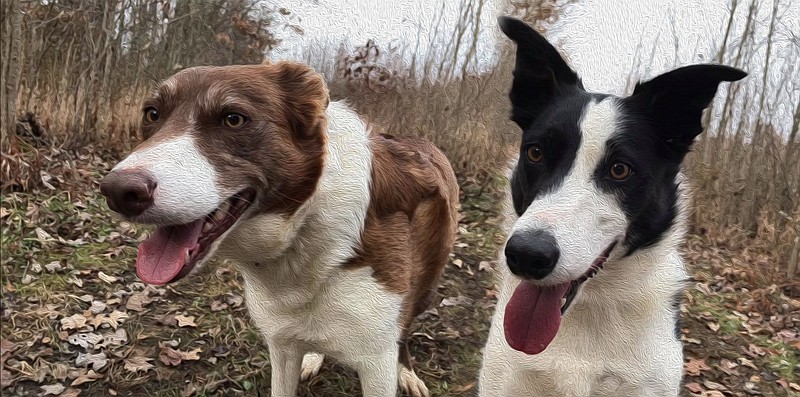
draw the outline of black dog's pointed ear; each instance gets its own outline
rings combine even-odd
[[[672,147],[683,155],[688,150],[695,139],[704,129],[701,122],[703,110],[708,107],[715,96],[720,83],[742,80],[748,74],[740,69],[722,65],[703,64],[682,67],[660,75],[647,82],[637,84],[632,95],[623,101],[635,107],[637,111],[646,113],[652,121],[653,125]]]
[[[511,119],[523,129],[530,125],[553,97],[558,89],[570,86],[583,88],[578,75],[568,65],[556,49],[541,35],[523,21],[509,17],[501,16],[497,19],[501,31],[517,45],[515,67],[513,74],[513,82],[509,97],[513,106]]]

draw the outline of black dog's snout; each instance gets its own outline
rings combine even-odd
[[[505,249],[506,262],[511,272],[519,277],[538,280],[544,278],[553,271],[559,259],[560,253],[556,240],[551,234],[541,230],[532,230],[528,231],[519,231],[514,233],[507,242]]]

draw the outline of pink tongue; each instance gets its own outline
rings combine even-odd
[[[203,225],[203,219],[188,224],[175,226],[164,226],[158,227],[151,237],[141,242],[139,246],[136,264],[136,270],[138,277],[146,283],[158,285],[167,283],[175,279],[184,267],[186,249],[192,249],[197,244]]]
[[[504,319],[505,338],[510,346],[516,350],[532,355],[542,353],[555,337],[559,328],[561,319],[561,302],[570,286],[569,282],[560,285],[544,287],[536,286],[522,281],[515,290],[506,307]]]

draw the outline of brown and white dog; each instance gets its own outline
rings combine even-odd
[[[412,396],[428,395],[427,387],[413,372],[405,343],[412,320],[430,305],[457,231],[459,190],[452,168],[444,154],[427,140],[372,134],[366,123],[343,102],[330,102],[323,78],[302,63],[281,62],[219,67],[195,67],[181,71],[163,82],[143,108],[142,132],[146,140],[114,168],[100,184],[110,208],[133,222],[157,225],[155,232],[139,245],[136,267],[138,277],[150,284],[170,284],[193,272],[214,256],[236,263],[244,279],[245,301],[252,319],[267,341],[272,364],[272,396],[294,396],[301,376],[305,379],[318,372],[326,354],[358,371],[364,396],[394,396],[399,386]]]

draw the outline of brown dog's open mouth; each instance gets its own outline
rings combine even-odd
[[[531,355],[540,353],[545,350],[555,337],[559,328],[562,315],[568,309],[583,283],[594,276],[603,266],[612,250],[617,244],[616,239],[596,258],[588,270],[577,279],[558,285],[542,286],[523,281],[515,290],[505,309],[504,318],[504,332],[507,343],[514,349]]]
[[[204,217],[189,223],[180,225],[158,226],[152,235],[139,245],[136,263],[136,271],[139,278],[149,284],[158,285],[176,281],[190,272],[199,261],[207,255],[212,244],[229,229],[241,216],[250,205],[255,197],[255,190],[248,189],[230,197],[213,212]]]

